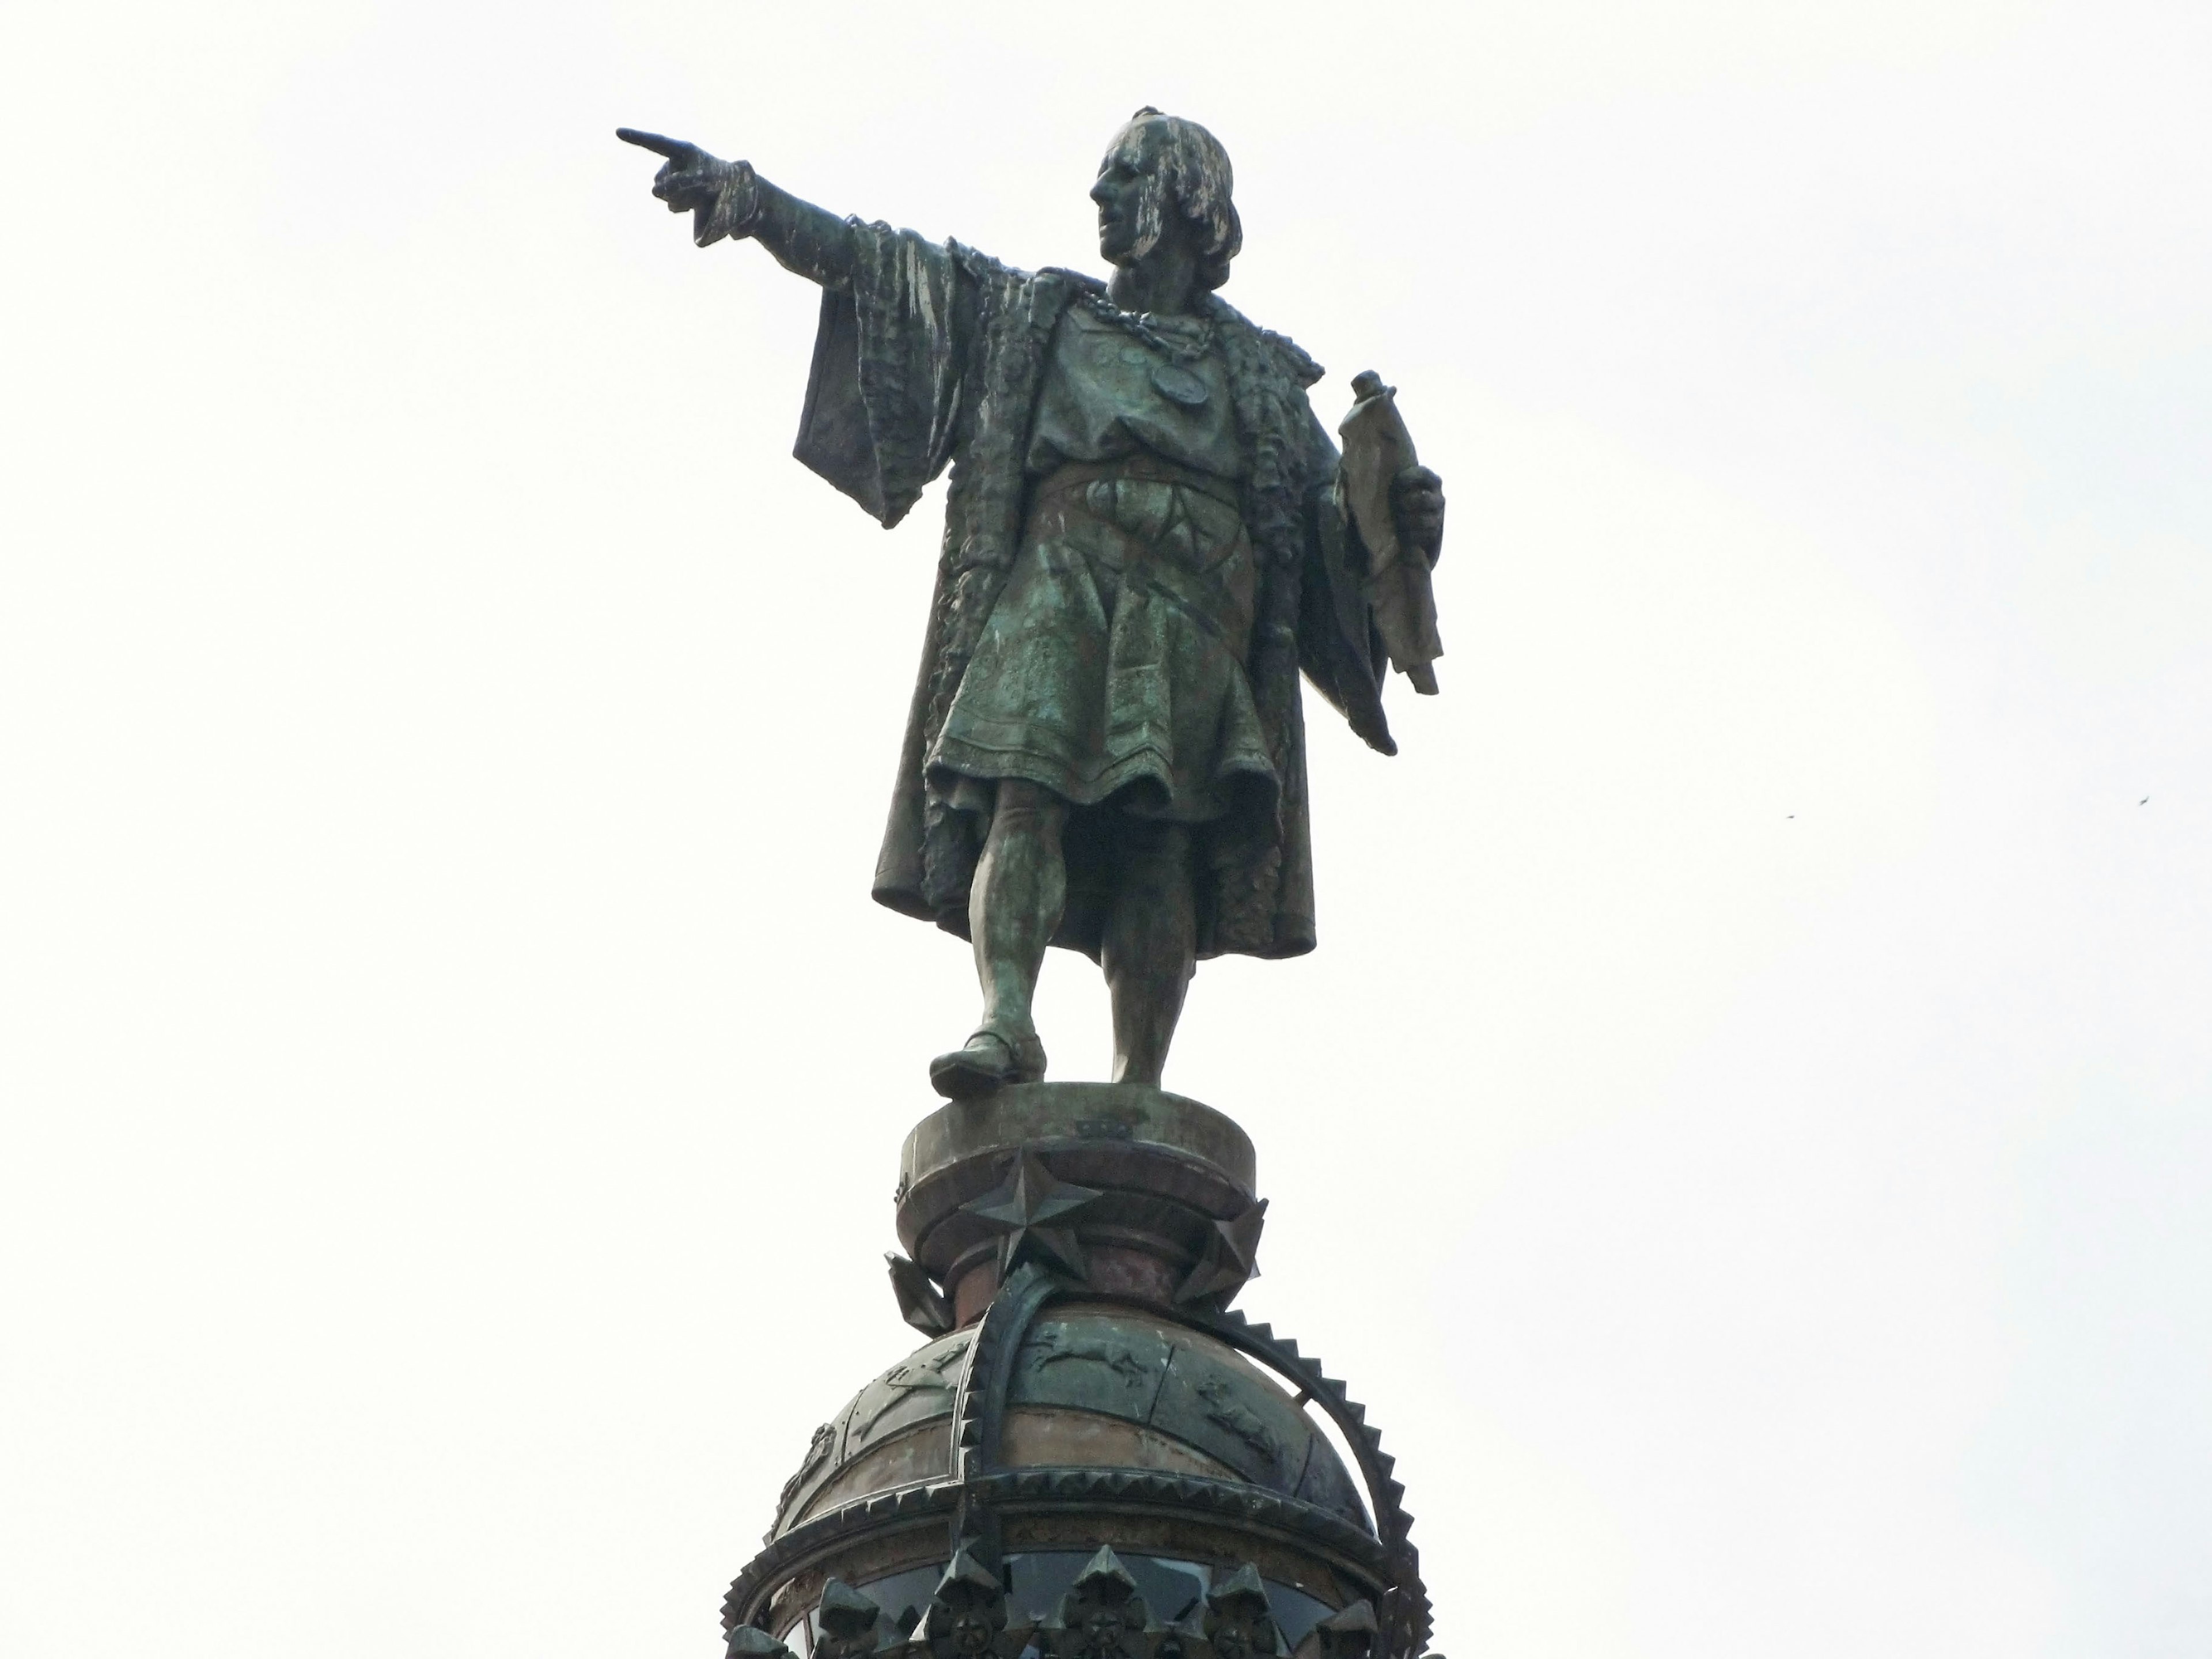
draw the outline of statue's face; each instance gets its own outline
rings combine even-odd
[[[1101,255],[1111,264],[1129,265],[1150,250],[1150,243],[1145,234],[1143,206],[1147,191],[1158,188],[1156,177],[1161,126],[1156,120],[1139,120],[1125,128],[1104,158],[1090,194],[1098,209]]]

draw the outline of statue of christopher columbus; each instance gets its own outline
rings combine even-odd
[[[1393,562],[1425,582],[1440,547],[1444,501],[1437,475],[1416,465],[1386,465],[1368,512],[1305,391],[1323,372],[1290,340],[1257,327],[1217,296],[1242,241],[1227,154],[1202,126],[1145,108],[1115,137],[1091,189],[1109,282],[1070,270],[1018,271],[963,246],[829,214],[689,143],[623,128],[617,136],[665,157],[652,190],[672,211],[693,213],[696,244],[750,237],[824,291],[796,456],[890,527],[942,470],[952,467],[939,575],[873,892],[881,902],[970,939],[983,994],[979,1028],[929,1067],[937,1090],[960,1099],[1045,1073],[1031,997],[1048,944],[1079,949],[1103,965],[1112,1004],[1115,1080],[1158,1085],[1195,960],[1218,953],[1293,957],[1316,944],[1300,672],[1372,748],[1394,753],[1380,699],[1390,659],[1433,687],[1386,639],[1376,585]]]

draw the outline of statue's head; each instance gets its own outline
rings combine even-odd
[[[1200,283],[1210,290],[1226,282],[1231,263],[1241,247],[1241,225],[1232,202],[1233,175],[1226,151],[1205,127],[1147,106],[1136,113],[1112,141],[1090,194],[1099,207],[1101,255],[1116,266],[1134,264],[1169,236],[1187,237],[1198,259]]]

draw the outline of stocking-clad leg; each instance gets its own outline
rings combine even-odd
[[[1195,963],[1196,926],[1189,830],[1182,824],[1134,819],[1127,820],[1119,878],[1103,935],[1103,963],[1110,994],[1115,1042],[1114,1079],[1158,1086]]]

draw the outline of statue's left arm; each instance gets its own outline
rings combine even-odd
[[[1440,557],[1445,503],[1440,476],[1425,465],[1415,465],[1401,471],[1392,482],[1393,512],[1401,544],[1417,549],[1432,571]]]

